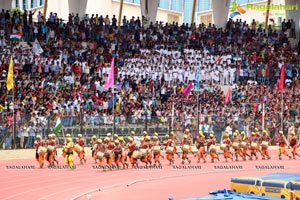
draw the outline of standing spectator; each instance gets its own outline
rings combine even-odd
[[[117,20],[115,15],[113,15],[112,22],[112,27],[116,27],[117,25]]]
[[[291,24],[290,37],[294,39],[296,39],[296,32],[295,31],[296,25],[293,19],[291,19]]]
[[[36,133],[36,127],[33,122],[30,122],[28,128],[28,139],[26,143],[26,148],[33,148],[33,142],[35,141]]]

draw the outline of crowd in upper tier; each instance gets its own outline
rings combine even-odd
[[[115,16],[89,15],[82,17],[70,13],[68,21],[61,20],[55,13],[51,13],[45,22],[42,13],[38,13],[37,22],[33,20],[33,12],[9,15],[9,10],[0,12],[0,70],[2,75],[0,80],[1,88],[0,94],[1,126],[2,135],[11,129],[13,122],[12,108],[15,107],[16,127],[20,136],[32,137],[32,142],[36,134],[41,134],[54,110],[60,113],[64,127],[79,125],[82,112],[84,125],[113,124],[113,111],[115,111],[115,124],[131,124],[144,123],[147,118],[149,124],[170,124],[174,118],[174,130],[183,130],[186,126],[196,131],[197,119],[197,98],[199,102],[200,128],[206,133],[212,130],[219,134],[226,129],[245,131],[251,133],[250,129],[262,126],[263,120],[266,128],[275,134],[279,130],[281,123],[281,94],[278,89],[278,83],[281,67],[285,65],[285,86],[283,96],[283,120],[286,130],[290,122],[297,128],[300,122],[299,89],[300,66],[299,61],[300,45],[290,45],[289,37],[295,38],[293,20],[283,21],[279,30],[270,25],[266,30],[254,20],[250,23],[244,22],[239,19],[229,19],[224,29],[219,28],[212,24],[198,24],[158,23],[145,25],[139,17],[127,19],[125,15],[119,28]],[[6,91],[6,76],[8,69],[10,55],[13,55],[14,71],[14,93]],[[115,89],[104,90],[103,86],[107,79],[113,57],[115,57]],[[20,45],[27,41],[33,43],[37,38],[43,50],[42,54],[36,55],[28,45]],[[200,91],[192,90],[186,98],[181,94],[191,81],[195,84],[199,79]],[[224,85],[231,88],[231,101],[225,101]],[[21,42],[10,40],[10,35],[22,32]],[[263,99],[265,99],[264,117],[262,121]],[[22,131],[24,126],[31,127],[30,131]],[[200,75],[196,81],[198,69]]]

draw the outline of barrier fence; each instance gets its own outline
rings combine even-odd
[[[222,134],[228,128],[227,126],[229,123],[233,133],[236,130],[245,131],[247,135],[251,134],[251,130],[257,127],[261,128],[261,124],[259,120],[249,122],[247,119],[240,119],[236,121],[229,122],[225,120],[210,117],[210,115],[199,115],[199,123],[194,116],[182,117],[169,117],[139,116],[129,116],[125,117],[121,116],[88,116],[80,115],[75,117],[61,117],[63,127],[58,136],[62,141],[64,136],[64,135],[68,133],[75,137],[80,133],[88,140],[95,134],[98,138],[104,138],[107,133],[117,134],[120,136],[128,136],[131,131],[135,131],[138,136],[142,136],[143,131],[147,131],[151,135],[157,132],[161,140],[172,130],[179,139],[181,139],[185,129],[189,128],[195,141],[198,130],[202,131],[207,138],[212,131],[213,131],[218,142],[221,142]],[[13,123],[13,120],[9,122],[2,116],[0,119],[0,144],[4,149],[17,148],[33,148],[34,141],[37,135],[41,135],[45,139],[48,134],[52,133],[56,122],[55,116],[54,114],[46,117],[38,115],[37,116],[27,115],[20,117],[14,116],[16,123]],[[279,126],[274,126],[270,123],[266,123],[265,127],[269,132],[272,139],[279,132]],[[284,122],[284,132],[286,133],[290,122]],[[113,121],[115,117],[115,124]],[[197,129],[198,122],[199,127]]]

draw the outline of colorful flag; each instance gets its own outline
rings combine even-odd
[[[227,103],[231,101],[231,89],[229,86],[225,99],[226,104]]]
[[[7,76],[7,80],[6,84],[7,88],[8,91],[12,89],[14,87],[13,68],[13,60],[11,55],[10,60],[9,67]]]
[[[284,89],[284,84],[285,70],[285,64],[283,64],[281,68],[280,78],[279,85],[279,89],[282,94]]]
[[[43,53],[43,50],[41,46],[40,45],[39,41],[36,39],[35,39],[32,50],[34,54],[35,53],[37,55],[39,55]]]
[[[215,63],[213,64],[216,64],[222,61],[223,59],[223,57],[221,56],[213,62]]]
[[[108,89],[114,86],[114,59],[113,57],[110,69],[109,75],[106,82],[103,87],[106,89]]]
[[[53,130],[53,131],[57,136],[59,134],[62,128],[62,124],[61,119],[59,116],[56,121],[56,124]]]
[[[193,84],[191,81],[185,89],[184,89],[182,94],[184,98],[185,97],[188,96],[188,95],[192,89],[193,85]]]
[[[14,33],[10,34],[10,39],[13,40],[20,40],[22,38],[23,34],[19,32]]]

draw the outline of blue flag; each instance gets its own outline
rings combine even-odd
[[[199,91],[200,89],[200,83],[201,79],[200,75],[201,71],[200,66],[202,65],[198,64],[197,71],[196,70],[196,75],[195,86],[194,91]]]

